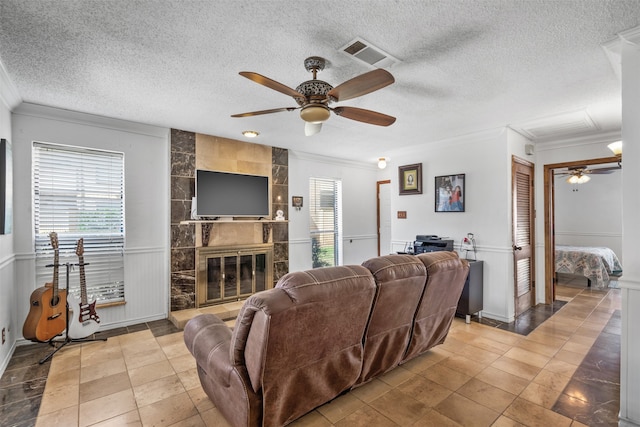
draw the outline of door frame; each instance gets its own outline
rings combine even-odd
[[[544,239],[545,261],[545,304],[552,304],[555,300],[555,285],[554,281],[555,275],[555,237],[554,186],[554,170],[562,168],[582,166],[586,164],[591,165],[610,163],[616,163],[620,160],[617,156],[608,157],[557,163],[544,165]]]
[[[377,245],[378,257],[381,253],[380,242],[380,231],[381,227],[380,210],[380,186],[386,184],[390,184],[391,180],[376,181],[376,203],[377,225]]]

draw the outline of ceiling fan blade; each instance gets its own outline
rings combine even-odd
[[[319,133],[322,127],[322,123],[317,123],[305,122],[305,136],[311,136],[315,134]]]
[[[295,98],[305,98],[302,94],[291,88],[283,84],[262,75],[257,73],[251,72],[239,72],[239,74],[257,83],[287,95],[291,96]]]
[[[381,126],[388,126],[392,124],[396,121],[397,118],[374,111],[352,107],[337,107],[332,109],[337,115],[350,119],[370,124]]]
[[[586,171],[586,173],[595,174],[610,174],[617,170],[621,170],[621,166],[614,166],[612,167],[606,167],[594,169],[590,169]]]
[[[292,111],[297,109],[300,107],[283,107],[285,108],[280,108],[265,110],[256,111],[237,114],[231,115],[231,117],[247,117],[265,114],[267,114],[285,111]]]
[[[381,69],[377,69],[351,79],[337,86],[328,92],[328,96],[338,101],[342,101],[361,96],[380,89],[394,83],[394,78],[388,71]]]

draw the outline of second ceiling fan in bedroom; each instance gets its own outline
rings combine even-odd
[[[297,107],[287,107],[256,111],[232,115],[231,117],[246,117],[300,109],[300,116],[305,122],[305,135],[309,136],[320,132],[323,122],[329,119],[331,112],[349,119],[380,126],[388,126],[394,123],[397,118],[374,111],[354,107],[342,106],[330,107],[329,103],[349,100],[373,92],[394,83],[394,77],[384,69],[377,69],[355,77],[335,87],[326,82],[316,79],[318,71],[324,70],[325,61],[322,57],[308,57],[304,62],[305,69],[313,74],[313,79],[301,83],[295,90],[281,83],[254,72],[240,72],[239,74],[257,83],[292,97],[298,105]]]
[[[588,182],[591,174],[610,174],[617,170],[621,169],[621,164],[616,166],[607,167],[599,168],[590,168],[587,166],[580,166],[570,167],[565,171],[560,171],[556,172],[556,175],[561,176],[567,176],[566,181],[571,184],[582,184]]]

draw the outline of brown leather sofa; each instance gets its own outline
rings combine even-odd
[[[191,319],[184,328],[184,341],[196,360],[198,373],[204,390],[232,426],[284,426],[317,407],[443,342],[449,330],[469,268],[468,263],[453,252],[435,252],[417,256],[393,255],[374,258],[358,266],[329,267],[290,273],[281,278],[275,288],[257,293],[246,300],[238,316],[233,331],[215,316],[204,314]]]

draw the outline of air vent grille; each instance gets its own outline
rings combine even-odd
[[[359,38],[356,38],[339,49],[342,52],[347,55],[371,66],[379,68],[387,68],[401,61],[364,40]]]
[[[366,45],[360,41],[357,41],[352,44],[348,46],[344,49],[344,52],[353,55],[355,54],[366,47]]]

